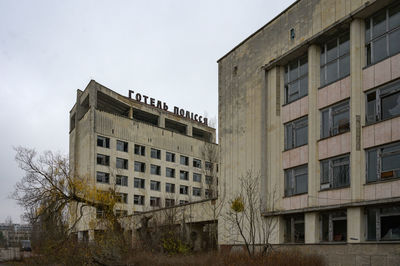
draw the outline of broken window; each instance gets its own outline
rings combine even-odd
[[[392,118],[400,115],[400,81],[396,81],[377,89],[372,91],[366,94],[366,123],[372,123]]]
[[[206,161],[205,164],[205,169],[209,171],[212,171],[213,169],[213,163],[211,162]]]
[[[160,191],[160,182],[158,181],[151,180],[150,183],[150,189],[156,191]]]
[[[400,142],[371,149],[367,151],[367,182],[371,182],[400,177]]]
[[[120,158],[116,158],[116,168],[121,169],[128,169],[128,160],[126,159]]]
[[[97,154],[97,164],[107,166],[111,165],[110,164],[109,160],[110,158],[109,156],[101,154]]]
[[[285,196],[291,196],[308,192],[308,165],[303,165],[305,166],[301,166],[285,170]]]
[[[126,193],[116,193],[116,201],[119,203],[127,203],[128,201],[128,194]]]
[[[321,47],[320,67],[320,81],[321,87],[331,83],[344,77],[350,74],[350,33],[346,32],[340,36],[333,39],[327,42]]]
[[[285,224],[285,233],[284,238],[286,243],[304,243],[305,239],[305,232],[304,214],[303,214],[298,215],[284,216]]]
[[[349,121],[350,116],[349,111],[350,113],[349,100],[336,104],[332,106],[321,111],[321,138],[324,138],[333,136],[350,131],[350,119]]]
[[[119,151],[128,152],[128,142],[124,142],[124,141],[117,140],[117,150]]]
[[[309,118],[305,117],[285,124],[285,148],[286,150],[290,149],[304,145],[308,143],[308,119]]]
[[[192,190],[192,195],[195,196],[199,196],[200,198],[201,194],[201,188],[193,187]]]
[[[206,176],[205,179],[206,184],[208,184],[209,185],[213,183],[213,177],[211,176]]]
[[[367,59],[367,66],[378,62],[386,58],[394,55],[400,52],[400,4],[397,3],[385,9],[381,10],[369,18],[365,22],[366,27],[365,34],[365,39]]]
[[[170,152],[166,152],[166,161],[173,162],[175,162],[175,154]]]
[[[145,180],[140,178],[134,178],[134,186],[135,188],[139,188],[144,189],[145,187]]]
[[[196,182],[201,182],[201,174],[197,173],[193,173],[193,181]]]
[[[336,242],[343,242],[347,241],[347,215],[346,211],[338,211],[334,212],[329,212],[320,214],[321,237],[321,241]]]
[[[189,158],[186,156],[181,155],[180,158],[180,164],[183,165],[189,165]]]
[[[146,196],[140,195],[134,195],[134,204],[137,205],[144,205],[145,197]]]
[[[160,166],[151,164],[151,174],[154,175],[161,175],[161,168]]]
[[[285,68],[284,82],[285,94],[285,104],[292,102],[308,94],[308,61],[307,54],[303,56],[290,62]]]
[[[212,198],[213,196],[212,190],[210,189],[205,189],[205,197],[208,198]]]
[[[143,172],[144,174],[145,170],[145,163],[137,161],[135,161],[134,164],[134,171],[139,172]]]
[[[187,195],[188,193],[188,186],[180,185],[180,194],[182,194]]]
[[[166,168],[166,177],[174,178],[175,176],[175,169],[167,167]]]
[[[367,220],[367,240],[381,241],[400,240],[400,205],[396,206],[388,206],[377,208],[368,208],[366,212]]]
[[[109,173],[100,172],[96,172],[96,181],[99,183],[107,183],[108,185],[109,181]]]
[[[333,158],[321,161],[321,190],[325,189],[345,187],[350,185],[350,159],[349,155],[342,156]]]
[[[153,207],[160,207],[160,198],[158,197],[150,197],[150,206]]]
[[[180,173],[180,179],[183,180],[188,180],[189,178],[188,179],[189,173],[186,171],[181,170]]]
[[[170,183],[166,183],[165,190],[167,193],[175,193],[175,184]]]
[[[110,139],[106,137],[101,136],[97,136],[97,146],[99,147],[110,148]]]
[[[123,186],[128,186],[128,177],[126,176],[121,175],[117,175],[116,178],[116,185]]]
[[[200,168],[201,168],[201,160],[197,159],[194,158],[193,161],[193,167]]]
[[[161,159],[161,151],[157,149],[151,148],[151,158],[160,159]]]
[[[134,154],[138,155],[145,156],[145,146],[140,145],[136,144],[134,146]]]

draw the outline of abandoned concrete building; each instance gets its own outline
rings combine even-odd
[[[227,185],[226,191],[232,195],[241,189],[237,178],[250,170],[260,173],[261,179],[260,195],[263,200],[262,215],[266,220],[273,220],[276,224],[270,238],[271,243],[284,247],[325,254],[333,265],[399,265],[400,231],[400,2],[381,0],[299,0],[219,59],[219,110],[220,182]],[[219,246],[226,249],[242,241],[225,223],[218,223]]]
[[[123,96],[92,80],[83,91],[77,90],[77,100],[70,113],[70,162],[72,168],[78,176],[90,176],[97,189],[106,190],[111,187],[115,187],[120,198],[115,211],[117,215],[124,216],[169,206],[182,205],[215,197],[217,189],[216,185],[217,159],[218,147],[215,143],[216,134],[214,128],[209,127],[207,119],[174,106],[172,110],[166,103],[154,99],[129,90],[129,96]],[[91,220],[103,217],[103,210],[92,207],[87,208],[83,217],[77,225],[78,239],[94,239],[95,230],[89,226]]]

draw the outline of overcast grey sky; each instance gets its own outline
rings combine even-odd
[[[19,222],[22,211],[9,196],[22,174],[15,164],[13,147],[21,145],[34,148],[39,151],[50,150],[68,154],[68,122],[69,112],[76,99],[76,90],[85,88],[91,78],[123,95],[127,95],[129,88],[166,102],[170,106],[177,106],[216,119],[218,115],[218,70],[216,61],[239,43],[290,5],[294,0],[273,1],[269,0],[213,0],[194,1],[186,0],[132,1],[115,0],[111,1],[91,0],[34,0],[0,0],[0,144],[0,222],[10,215],[14,222]]]

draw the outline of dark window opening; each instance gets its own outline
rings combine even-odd
[[[188,179],[189,173],[186,171],[182,171],[181,169],[180,174],[180,179],[183,180],[188,180],[189,178]]]
[[[308,94],[308,59],[306,54],[298,59],[291,61],[285,68],[284,82],[285,98],[285,102],[286,104],[294,101]]]
[[[321,138],[324,138],[333,136],[350,131],[350,114],[349,100],[344,102],[340,103],[328,108],[321,111]]]
[[[153,207],[160,207],[160,198],[158,197],[150,197],[150,206]]]
[[[134,163],[134,171],[138,172],[142,172],[144,173],[146,168],[145,165],[145,163],[136,161]]]
[[[180,164],[188,166],[189,164],[189,158],[186,156],[181,155],[180,158]]]
[[[101,154],[97,154],[97,164],[107,166],[111,165],[110,164],[110,160],[109,162],[110,157],[106,155]]]
[[[400,177],[400,143],[395,143],[368,150],[367,153],[367,182],[371,182]]]
[[[134,204],[137,205],[144,205],[145,197],[146,196],[140,195],[134,195]]]
[[[193,196],[197,196],[200,197],[201,195],[201,188],[193,187],[192,190],[192,194]]]
[[[151,148],[151,158],[160,159],[161,159],[161,151],[157,149]]]
[[[116,168],[121,169],[128,169],[128,160],[126,159],[120,158],[116,158]]]
[[[166,183],[165,191],[168,193],[175,193],[175,184],[170,183]]]
[[[203,167],[200,165],[202,164],[201,161],[202,160],[196,159],[194,157],[193,162],[193,167],[199,168]]]
[[[116,178],[116,185],[123,186],[128,186],[128,178],[127,176],[117,175]]]
[[[106,148],[110,148],[110,139],[106,137],[101,136],[97,136],[97,146],[100,147]]]
[[[329,242],[343,242],[347,241],[347,215],[346,211],[339,211],[335,212],[323,213],[320,215],[321,233],[321,240]]]
[[[290,149],[304,145],[308,143],[308,119],[309,118],[305,117],[286,124],[285,125],[285,149]]]
[[[140,178],[134,178],[134,187],[137,188],[144,189],[145,187],[145,180]]]
[[[124,141],[117,140],[117,150],[119,151],[128,152],[128,142],[124,142]]]
[[[170,152],[166,152],[166,161],[171,162],[175,162],[175,154]]]
[[[140,145],[136,144],[135,143],[134,150],[134,154],[138,155],[145,156],[145,146]]]
[[[160,166],[151,164],[151,174],[154,175],[161,175],[161,168]]]
[[[161,186],[159,181],[157,181],[151,180],[150,183],[150,189],[155,191],[159,191],[161,190]]]
[[[285,170],[285,196],[291,196],[308,192],[308,167],[306,164],[305,166],[301,166]]]
[[[285,232],[284,239],[286,243],[304,243],[305,239],[305,230],[304,215],[295,215],[293,216],[288,216],[284,217],[285,221]]]
[[[109,173],[100,172],[96,172],[96,181],[99,183],[105,183],[109,184]]]
[[[171,168],[168,168],[167,166],[166,171],[166,177],[174,178],[175,176],[175,169]]]
[[[125,117],[129,118],[129,114],[130,106],[129,106],[110,96],[98,90],[97,95],[97,108],[98,110]]]
[[[160,117],[151,113],[146,112],[139,109],[134,108],[133,111],[133,118],[134,120],[157,126],[158,126],[159,118]]]
[[[188,186],[180,185],[180,194],[182,194],[187,195],[188,193]]]
[[[321,190],[324,189],[336,188],[345,187],[350,185],[350,159],[349,154],[345,156],[337,157],[327,160],[321,161]]]
[[[186,125],[172,120],[166,119],[165,120],[165,128],[172,131],[182,134],[186,134],[186,130],[187,126]]]
[[[205,131],[194,127],[192,129],[192,136],[195,138],[209,142],[211,142],[211,133]]]

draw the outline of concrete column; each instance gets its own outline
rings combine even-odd
[[[131,106],[129,109],[129,115],[128,113],[129,119],[133,119],[133,109]]]
[[[164,114],[160,114],[158,124],[159,127],[164,128],[165,128],[165,116]]]
[[[92,241],[94,241],[95,237],[94,239],[94,230],[92,229],[90,230],[88,230],[88,236],[89,242]]]
[[[365,228],[364,224],[365,220],[364,215],[363,208],[359,207],[354,207],[356,208],[348,208],[347,211],[347,241],[350,243],[359,243],[364,241],[364,234]]]
[[[82,241],[83,239],[83,231],[78,231],[78,235],[77,233],[78,237],[78,241]]]
[[[315,243],[319,243],[320,241],[320,233],[319,214],[316,212],[311,212],[309,213],[305,213],[305,243],[308,244]]]
[[[320,185],[320,169],[318,158],[318,147],[317,142],[320,135],[320,115],[317,106],[317,101],[318,89],[320,86],[320,46],[312,44],[308,49],[308,105],[308,147],[309,151],[308,158],[308,206],[317,206],[317,198]]]
[[[191,125],[186,125],[186,134],[189,136],[193,136],[192,133],[192,129],[193,129]]]
[[[351,151],[350,160],[350,180],[352,200],[360,200],[362,196],[362,188],[363,178],[365,175],[365,167],[361,167],[361,172],[359,167],[365,165],[364,153],[361,148],[361,122],[364,116],[364,95],[362,91],[362,69],[365,64],[364,41],[364,34],[365,28],[364,21],[360,19],[356,19],[351,22],[350,29],[350,63],[351,85],[350,112]]]

